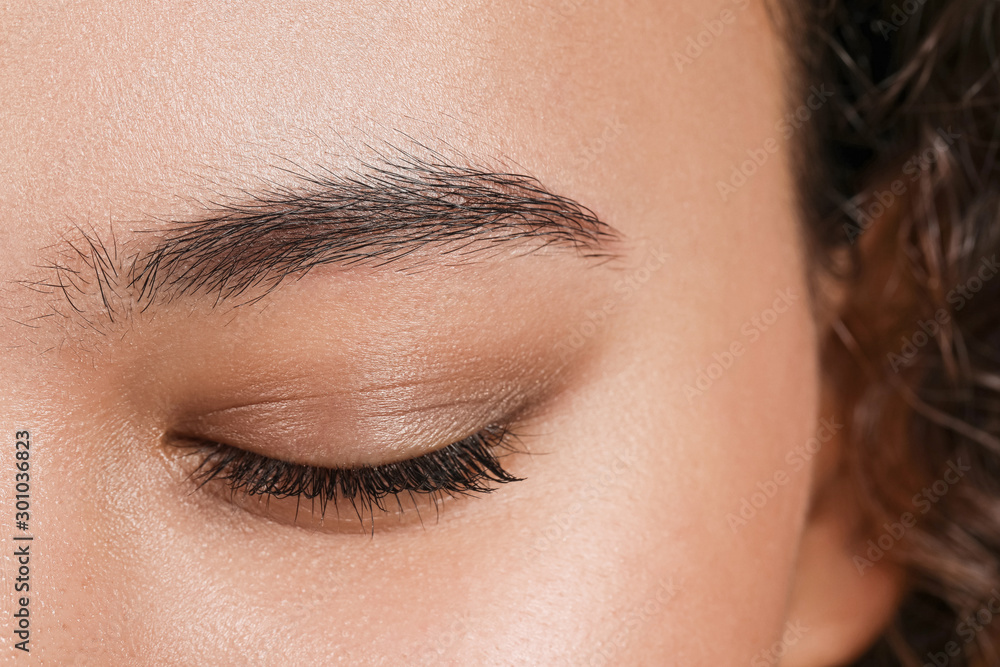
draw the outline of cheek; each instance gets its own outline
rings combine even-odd
[[[690,351],[679,365],[680,395],[673,405],[682,407],[668,421],[687,437],[673,470],[680,471],[676,498],[690,508],[688,531],[694,536],[682,559],[692,567],[703,597],[690,618],[704,617],[692,627],[705,638],[731,637],[731,646],[742,645],[747,653],[733,653],[726,660],[749,660],[784,625],[787,601],[793,581],[794,565],[808,504],[812,473],[811,453],[803,451],[820,426],[815,334],[804,286],[791,269],[789,275],[742,283],[753,287],[731,295],[722,311],[705,315],[719,322],[690,341]],[[741,285],[737,275],[730,284]]]
[[[581,485],[613,467],[616,453],[626,455],[601,498],[564,529],[557,548],[541,553],[537,563],[555,580],[571,565],[588,590],[577,606],[553,596],[544,616],[566,623],[559,636],[572,636],[573,628],[586,627],[585,653],[611,656],[606,664],[637,662],[659,655],[685,655],[693,665],[749,662],[784,626],[802,528],[808,504],[817,435],[824,415],[817,413],[819,387],[814,326],[801,266],[792,235],[773,224],[767,236],[736,244],[704,242],[713,256],[699,255],[695,248],[676,250],[671,270],[656,273],[623,304],[613,337],[616,341],[590,385],[575,398],[572,412],[591,426],[575,431],[593,454],[575,464]],[[574,451],[569,440],[557,448]],[[559,433],[575,432],[569,423]],[[566,511],[565,497],[555,505]],[[666,597],[663,585],[675,592]]]

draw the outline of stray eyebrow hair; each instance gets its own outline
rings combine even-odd
[[[35,290],[61,294],[78,314],[83,312],[75,296],[98,294],[106,314],[113,322],[124,301],[145,311],[156,302],[193,294],[215,294],[217,304],[252,291],[251,302],[260,299],[286,279],[322,265],[379,267],[398,263],[406,271],[420,270],[431,262],[449,256],[464,263],[483,253],[513,244],[530,246],[530,252],[549,246],[569,248],[584,257],[613,257],[612,243],[621,236],[584,205],[546,190],[534,176],[452,164],[436,153],[425,159],[401,151],[395,156],[340,175],[324,169],[319,173],[284,170],[295,178],[291,186],[271,186],[262,192],[246,193],[243,199],[213,203],[194,221],[172,221],[162,230],[152,230],[158,237],[124,259],[114,236],[110,245],[78,228],[84,242],[65,240],[61,261],[44,267],[56,271],[55,279],[27,283]],[[415,253],[437,248],[436,259]]]

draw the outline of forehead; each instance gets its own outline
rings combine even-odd
[[[784,76],[773,30],[762,6],[742,0],[642,2],[568,0],[550,3],[283,3],[54,3],[11,7],[1,28],[8,52],[0,84],[4,105],[0,138],[0,241],[14,252],[2,278],[6,281],[33,277],[33,266],[49,261],[44,249],[58,244],[78,226],[127,246],[164,221],[198,216],[209,202],[290,182],[288,167],[344,173],[383,145],[415,142],[456,162],[497,165],[536,177],[551,191],[582,203],[625,235],[671,251],[678,286],[692,280],[710,290],[721,278],[704,272],[740,264],[753,276],[761,263],[747,261],[751,255],[785,257],[794,250],[787,177],[778,155],[732,198],[721,199],[717,185],[766,140],[785,139],[776,126],[784,111]],[[31,292],[21,292],[8,299],[19,320],[34,312]],[[701,296],[677,289],[674,302],[702,308]]]
[[[663,158],[695,159],[691,137],[724,139],[753,125],[756,108],[774,119],[780,82],[771,33],[762,8],[733,0],[650,2],[567,0],[563,2],[277,3],[26,3],[4,10],[5,65],[0,87],[5,103],[3,148],[8,176],[0,186],[5,202],[16,205],[17,218],[126,218],[178,208],[176,198],[251,184],[254,178],[274,176],[281,159],[332,166],[373,140],[390,140],[402,132],[423,142],[480,156],[499,157],[563,181],[584,181],[623,155],[640,158],[652,147]],[[733,17],[717,34],[701,35],[726,11]],[[660,129],[658,145],[648,146],[647,135]],[[707,44],[692,52],[688,39]],[[715,121],[731,113],[725,128]]]

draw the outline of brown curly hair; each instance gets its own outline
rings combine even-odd
[[[850,434],[843,464],[862,514],[855,562],[861,575],[878,558],[902,567],[909,577],[905,598],[888,631],[856,665],[1000,665],[1000,408],[1000,284],[995,266],[1000,250],[1000,62],[996,37],[1000,32],[1000,2],[993,0],[819,0],[782,6],[783,31],[789,38],[793,71],[792,99],[804,99],[810,86],[824,84],[834,95],[800,131],[796,160],[800,210],[819,270],[816,285],[832,276],[847,294],[824,344],[823,364],[837,391]]]

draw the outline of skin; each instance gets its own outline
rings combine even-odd
[[[9,444],[21,428],[32,433],[32,649],[24,664],[270,664],[279,657],[288,664],[775,664],[775,641],[789,665],[839,664],[862,651],[888,619],[899,588],[895,575],[877,567],[860,578],[852,564],[849,511],[830,503],[840,434],[795,471],[785,458],[837,414],[816,359],[825,324],[813,314],[789,170],[789,142],[777,128],[785,112],[786,68],[776,30],[762,5],[687,1],[664,3],[420,3],[339,2],[335,8],[300,3],[69,5],[8,7],[3,22],[0,234],[2,283],[0,429]],[[497,258],[420,272],[326,267],[250,306],[212,308],[208,296],[166,304],[95,333],[74,316],[41,318],[60,297],[33,293],[15,281],[42,278],[53,247],[80,225],[129,247],[166,220],[199,214],[201,202],[292,179],[282,167],[348,169],[372,146],[406,140],[533,175],[554,192],[579,201],[622,234],[616,260],[600,264],[558,249]],[[521,427],[525,453],[509,457],[509,471],[525,478],[484,497],[457,498],[377,519],[374,532],[358,530],[357,521],[298,517],[286,501],[269,508],[189,483],[190,461],[162,443],[165,431],[194,423],[272,457],[324,465],[377,464],[426,453],[484,424],[498,405],[530,396],[536,408]],[[769,138],[780,147],[741,187],[724,199],[716,185]],[[746,525],[734,529],[728,517],[780,470],[788,479]],[[695,59],[679,68],[674,57],[725,9],[734,17]],[[737,341],[745,347],[728,369],[693,395],[686,389]],[[608,302],[612,312],[569,354],[564,342]],[[3,517],[13,516],[13,484],[5,482]],[[13,653],[11,632],[2,632],[2,650]],[[784,311],[767,325],[780,293]],[[4,572],[16,566],[5,549]]]

